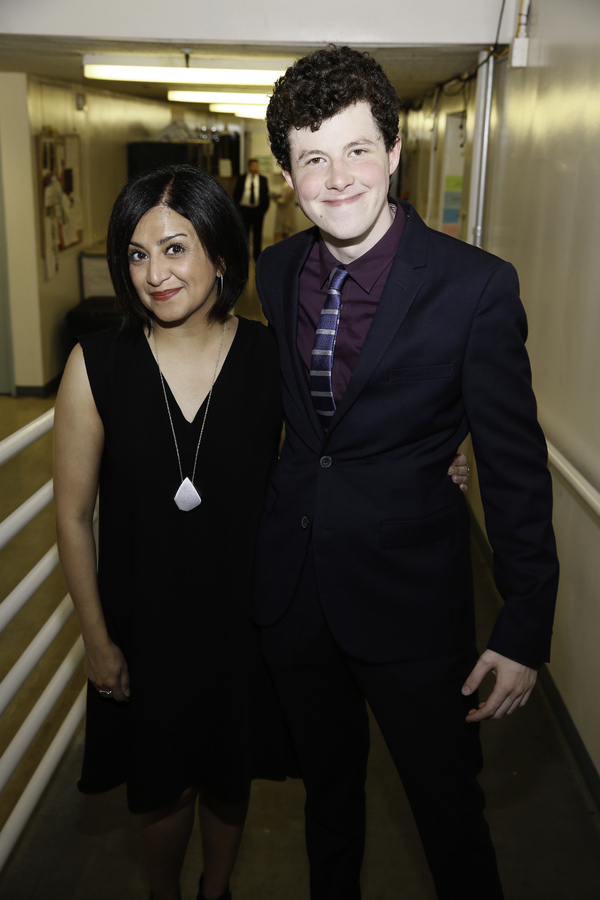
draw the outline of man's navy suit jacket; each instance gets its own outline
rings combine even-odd
[[[558,573],[551,517],[552,495],[545,440],[538,423],[525,342],[527,326],[514,267],[496,257],[427,227],[410,204],[402,204],[409,220],[350,383],[325,433],[311,401],[308,382],[296,345],[299,274],[318,233],[314,228],[264,250],[256,269],[257,291],[279,344],[286,436],[281,456],[268,489],[258,539],[253,615],[260,626],[278,621],[291,601],[308,549],[312,544],[320,600],[331,631],[343,650],[361,659],[376,662],[437,656],[465,649],[473,644],[474,624],[468,514],[464,495],[445,473],[460,443],[471,432],[489,537],[494,553],[496,582],[505,602],[488,645],[492,650],[526,662],[548,660]]]

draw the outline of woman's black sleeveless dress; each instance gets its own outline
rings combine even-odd
[[[268,475],[276,455],[282,419],[277,351],[272,333],[260,323],[242,319],[213,390],[199,453],[195,482],[202,498],[201,506],[188,512],[179,511],[173,499],[180,482],[179,467],[158,369],[144,335],[129,336],[113,329],[81,338],[81,343],[94,399],[104,425],[105,439],[100,478],[99,587],[110,636],[124,653],[130,671],[131,699],[126,705],[104,699],[89,685],[84,759],[80,790],[93,794],[126,782],[130,809],[137,813],[153,811],[173,803],[187,786],[203,786],[224,802],[242,802],[247,796],[250,777],[284,777],[281,722],[266,674],[261,667],[249,617],[249,588],[256,532]],[[206,400],[191,424],[186,421],[167,385],[167,391],[185,478],[191,476]]]

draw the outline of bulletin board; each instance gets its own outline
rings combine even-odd
[[[60,252],[83,242],[83,234],[81,160],[80,139],[78,134],[62,135],[53,135],[41,134],[38,138],[38,170],[39,176],[42,254],[46,264],[46,273],[49,278],[58,271]]]

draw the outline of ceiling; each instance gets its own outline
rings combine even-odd
[[[139,42],[90,39],[0,35],[0,71],[22,72],[104,90],[111,90],[153,99],[165,99],[170,85],[128,83],[84,80],[82,68],[83,53],[118,53],[145,56],[176,56],[182,48],[170,42]],[[436,86],[474,69],[477,63],[477,56],[482,47],[470,45],[446,45],[442,47],[430,46],[390,47],[360,47],[371,53],[382,65],[406,106],[414,105],[422,97],[433,92]],[[193,58],[211,58],[294,59],[314,49],[314,45],[246,46],[219,44],[191,44],[185,48]]]

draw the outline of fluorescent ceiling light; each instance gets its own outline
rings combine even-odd
[[[217,103],[263,105],[268,102],[268,95],[264,93],[218,92],[220,91],[186,91],[170,90],[167,95],[169,101],[173,101],[203,103]]]
[[[164,83],[269,86],[284,73],[287,63],[281,60],[257,60],[188,58],[188,67],[184,55],[175,58],[157,57],[140,57],[120,55],[106,56],[86,54],[83,58],[84,77],[89,78],[107,80]]]
[[[210,112],[228,113],[232,113],[239,117],[265,119],[267,104],[257,105],[243,105],[214,103],[209,105]]]
[[[217,70],[213,69],[152,67],[134,66],[115,66],[85,65],[84,70],[84,77],[92,79],[160,83],[248,85],[250,86],[271,85],[283,72],[266,70]]]

